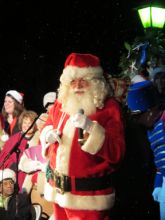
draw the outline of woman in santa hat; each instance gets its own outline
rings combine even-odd
[[[10,90],[5,93],[4,103],[2,108],[3,124],[3,131],[4,131],[0,138],[4,143],[8,140],[9,136],[10,136],[14,134],[19,131],[18,123],[18,119],[20,115],[24,109],[23,94],[15,90]]]

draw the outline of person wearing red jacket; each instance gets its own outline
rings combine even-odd
[[[87,219],[94,220],[110,220],[110,210],[113,206],[115,201],[115,191],[112,180],[112,174],[117,170],[120,165],[125,153],[125,147],[124,128],[120,105],[113,97],[110,97],[110,91],[107,83],[105,80],[99,58],[97,56],[90,54],[71,53],[66,59],[63,72],[60,78],[60,84],[58,96],[54,105],[51,109],[46,123],[41,132],[40,139],[42,147],[42,155],[47,158],[49,162],[46,170],[47,182],[45,188],[45,198],[50,201],[54,201],[54,220],[62,220],[74,219],[81,220]]]
[[[37,145],[39,141],[39,134],[38,129],[36,124],[35,122],[30,130],[28,130],[32,124],[37,116],[37,113],[33,111],[29,110],[24,110],[21,114],[19,118],[19,127],[20,131],[15,134],[10,136],[8,140],[5,144],[2,151],[0,153],[0,169],[9,168],[15,171],[17,171],[17,167],[23,153],[28,147]],[[18,173],[18,181],[19,189],[21,192],[22,188],[22,185],[24,181],[26,174],[26,173],[19,170]],[[18,158],[18,162],[17,159],[17,153],[15,153],[19,151]]]

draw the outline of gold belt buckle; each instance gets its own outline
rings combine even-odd
[[[55,171],[54,176],[55,183],[59,186],[56,186],[57,193],[58,191],[60,194],[64,194],[65,193],[64,186],[64,178],[65,176],[57,171]],[[58,180],[58,184],[57,182]]]

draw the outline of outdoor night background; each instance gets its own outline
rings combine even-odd
[[[0,70],[1,80],[0,84],[1,90],[1,106],[6,90],[15,89],[24,93],[25,104],[28,108],[32,108],[38,112],[42,111],[42,98],[45,93],[51,90],[56,90],[59,84],[58,80],[63,68],[66,57],[72,52],[89,53],[93,53],[100,57],[102,64],[106,71],[113,74],[118,72],[118,65],[119,57],[124,49],[124,41],[132,41],[138,35],[143,35],[143,29],[137,13],[138,12],[132,9],[139,5],[141,1],[105,0],[85,1],[77,0],[57,1],[41,1],[35,0],[31,1],[25,0],[0,0]]]
[[[1,87],[0,104],[2,108],[5,93],[12,88],[24,93],[25,105],[27,109],[35,110],[39,113],[43,112],[42,100],[45,93],[56,90],[59,85],[59,77],[61,74],[66,57],[72,52],[85,53],[92,53],[100,57],[102,65],[107,72],[111,74],[116,74],[120,71],[118,67],[119,58],[124,51],[125,53],[124,42],[132,42],[136,36],[144,35],[143,28],[137,13],[134,9],[142,3],[148,3],[151,1],[131,0],[69,0],[51,1],[47,0],[43,1],[33,0],[0,0],[0,89]],[[122,196],[118,198],[116,207],[112,220],[133,220],[150,219],[152,215],[156,219],[153,213],[158,212],[157,204],[152,201],[150,191],[145,192],[148,188],[147,181],[148,174],[150,177],[149,162],[144,159],[145,155],[140,155],[144,160],[141,161],[135,157],[139,152],[139,150],[132,151],[133,156],[129,158],[129,169],[132,168],[128,173],[122,173],[120,177],[129,178],[127,180],[120,178],[119,192],[122,192]],[[132,164],[136,164],[136,170]],[[144,178],[144,185],[142,178]]]

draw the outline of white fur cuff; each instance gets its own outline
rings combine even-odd
[[[101,148],[103,144],[105,137],[105,129],[100,125],[96,122],[93,122],[93,126],[91,130],[91,133],[90,133],[88,138],[84,145],[83,145],[81,149],[86,152],[90,153],[91,154],[96,154]]]
[[[41,132],[40,136],[40,140],[42,148],[42,155],[45,159],[46,155],[46,150],[49,146],[50,144],[46,142],[46,136],[47,132],[53,129],[53,127],[54,126],[51,125],[47,126],[44,128],[43,129]]]

